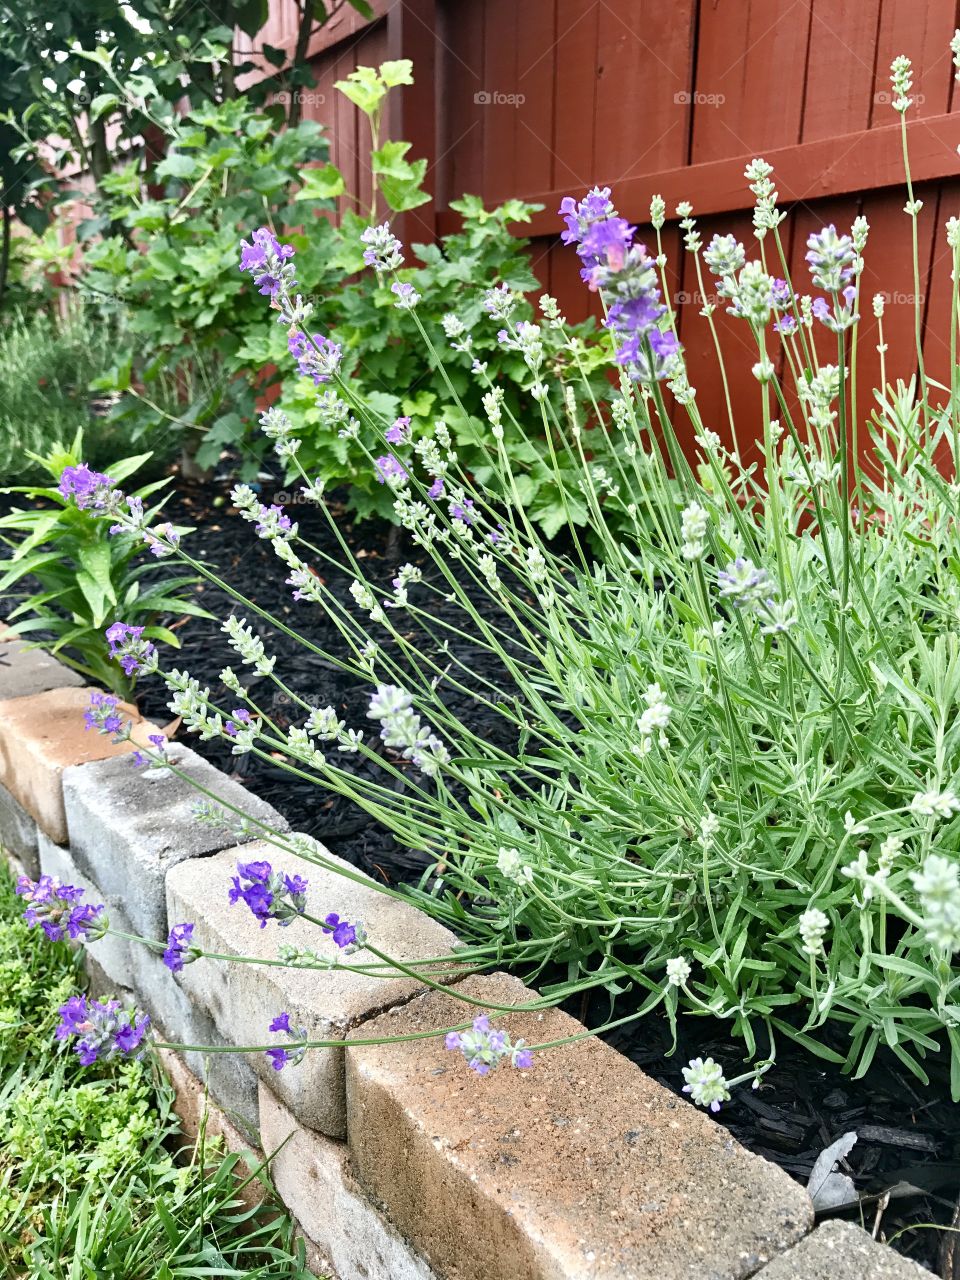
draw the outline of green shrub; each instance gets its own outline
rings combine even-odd
[[[179,646],[176,634],[158,624],[161,613],[206,617],[208,613],[181,592],[197,580],[192,576],[171,577],[168,568],[146,554],[143,541],[126,533],[115,533],[89,509],[83,509],[69,500],[69,486],[46,485],[41,487],[15,486],[3,492],[23,494],[34,504],[0,517],[0,540],[12,549],[7,569],[0,576],[0,599],[14,599],[10,589],[23,582],[30,584],[25,599],[7,611],[6,620],[19,635],[36,637],[34,643],[55,653],[65,664],[127,698],[134,684],[103,653],[104,631],[120,614],[145,628],[144,635]],[[59,480],[66,469],[77,468],[84,451],[82,432],[77,434],[69,448],[57,444],[46,456],[30,455],[33,462],[52,479]],[[132,476],[150,460],[150,454],[109,462],[112,479]],[[135,490],[135,498],[142,503],[170,483],[163,479]],[[150,509],[154,516],[162,510],[162,501]],[[21,537],[7,538],[10,531]]]
[[[0,481],[26,483],[42,476],[42,468],[29,454],[46,454],[57,441],[72,440],[79,430],[83,432],[88,463],[97,468],[126,448],[125,434],[108,419],[110,405],[90,385],[108,369],[117,345],[123,340],[118,317],[73,297],[63,317],[47,307],[11,313],[0,335]],[[165,431],[150,430],[147,435],[163,457]]]

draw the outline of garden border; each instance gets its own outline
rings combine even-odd
[[[481,1081],[437,1039],[313,1052],[301,1066],[279,1074],[258,1056],[162,1052],[187,1129],[206,1108],[228,1145],[276,1152],[271,1167],[278,1192],[308,1241],[310,1265],[341,1280],[682,1280],[920,1280],[930,1274],[851,1224],[833,1221],[815,1228],[807,1192],[774,1165],[746,1151],[706,1114],[673,1095],[606,1044],[587,1038],[539,1056],[533,1071],[503,1070]],[[105,902],[114,927],[131,925],[157,939],[182,918],[194,920],[198,944],[225,954],[274,956],[277,936],[226,905],[226,876],[239,852],[235,836],[197,825],[185,800],[193,788],[170,773],[138,773],[127,758],[132,747],[78,731],[84,691],[73,672],[25,647],[5,627],[0,630],[0,840],[13,866],[35,877],[44,871],[85,887],[89,899]],[[314,1037],[350,1038],[405,1034],[464,1020],[454,997],[404,981],[368,981],[334,968],[327,971],[262,970],[229,961],[201,961],[173,979],[156,954],[109,936],[89,945],[88,965],[95,988],[119,988],[143,1005],[170,1041],[219,1046],[248,1043],[279,1000]],[[336,905],[400,958],[416,962],[450,945],[446,931],[412,907],[308,864],[312,894],[338,885]],[[177,743],[182,768],[263,820],[287,830],[281,815]],[[507,1016],[510,1032],[535,1042],[570,1036],[583,1028],[559,1010]],[[534,995],[506,973],[460,980],[466,991],[505,1004],[521,1003]],[[297,863],[294,855],[270,854],[281,868]],[[297,921],[283,940],[296,943]]]

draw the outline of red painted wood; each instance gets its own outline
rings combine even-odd
[[[932,263],[927,286],[923,349],[927,375],[946,386],[950,386],[950,315],[952,304],[952,251],[947,245],[944,225],[950,216],[960,216],[960,182],[939,184],[935,212],[933,195],[926,197],[932,214],[934,231]],[[945,393],[934,392],[935,401],[947,401]]]
[[[409,157],[413,160],[425,158],[428,162],[424,186],[433,196],[436,185],[437,130],[435,0],[405,0],[404,4],[394,4],[389,11],[386,26],[386,56],[393,60],[407,58],[413,63],[414,85],[395,88],[391,93],[388,123],[390,137],[411,143]],[[435,204],[432,198],[428,203],[393,217],[391,221],[403,244],[432,243],[435,237]]]
[[[858,0],[855,5],[846,0],[813,0],[803,101],[802,141],[809,142],[863,130],[869,127],[873,109],[874,71],[881,0]]]
[[[517,194],[518,176],[516,160],[517,142],[523,123],[519,108],[508,101],[519,95],[517,48],[518,7],[514,0],[485,0],[485,25],[484,84],[475,107],[484,116],[483,157],[483,196],[494,205]]]
[[[483,194],[483,165],[486,112],[475,96],[485,91],[484,48],[484,28],[485,6],[482,0],[465,4],[460,0],[438,0],[438,115],[437,200],[439,209],[447,209],[450,202],[463,194]]]
[[[764,156],[774,167],[783,204],[903,184],[903,171],[899,124],[768,151]],[[743,174],[744,166],[755,153],[747,151],[733,159],[707,162],[627,179],[617,185],[618,206],[624,215],[634,220],[645,217],[651,194],[661,191],[670,209],[682,200],[690,200],[702,213],[722,213],[744,208],[751,199]],[[956,114],[946,113],[925,119],[916,119],[907,125],[912,171],[916,180],[950,177],[960,172],[957,149],[960,139],[960,122]],[[569,186],[544,192],[523,191],[524,198],[534,199],[556,209],[561,197],[569,192]],[[532,223],[531,234],[550,234],[552,216],[543,214]],[[592,181],[608,183],[612,175],[596,173]],[[449,213],[440,215],[441,231],[451,224]]]
[[[593,185],[596,178],[595,149],[596,145],[595,124],[597,85],[597,55],[599,23],[604,6],[597,0],[556,0],[556,42],[553,52],[555,75],[553,90],[555,125],[553,136],[553,189],[545,198],[544,225],[536,227],[549,235],[557,232],[556,210],[563,194],[584,191]]]
[[[910,110],[910,118],[936,116],[946,111],[950,100],[952,63],[949,42],[958,24],[954,0],[925,0],[921,5],[914,0],[883,0],[880,17],[873,115],[873,125],[880,127],[897,117],[890,104],[890,65],[894,57],[904,54],[912,59],[914,72],[914,105]]]
[[[799,141],[810,17],[810,0],[771,4],[769,0],[716,0],[701,5],[695,81],[690,87],[694,95],[693,162],[766,151]]]

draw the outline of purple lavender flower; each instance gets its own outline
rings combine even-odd
[[[61,884],[59,880],[48,875],[43,875],[35,882],[24,876],[19,877],[16,887],[16,894],[24,899],[28,905],[22,916],[30,927],[40,926],[48,939],[58,942],[65,937],[77,940],[91,935],[102,938],[106,925],[103,915],[105,906],[80,903],[85,891],[81,888]]]
[[[427,496],[435,500],[440,499],[444,493],[444,484],[442,478],[436,477],[427,492]]]
[[[250,711],[244,708],[236,708],[231,713],[232,718],[227,721],[224,726],[226,733],[231,736],[236,736],[240,726],[248,726],[251,722],[251,715]]]
[[[831,306],[825,298],[819,297],[812,302],[812,312],[815,318],[832,331],[838,333],[852,327],[860,318],[854,307],[857,295],[857,288],[849,284],[840,291],[843,303],[837,302],[836,306]]]
[[[86,996],[72,996],[59,1010],[61,1020],[54,1035],[61,1042],[77,1037],[74,1049],[83,1065],[89,1065],[97,1060],[108,1061],[119,1055],[130,1056],[142,1043],[150,1024],[149,1016],[132,1009],[122,1009],[117,1000],[102,1002],[88,1000]]]
[[[127,676],[140,672],[148,672],[154,670],[156,666],[155,658],[156,648],[151,642],[143,639],[144,626],[131,626],[118,621],[106,629],[105,636],[110,646],[110,656],[118,661]]]
[[[229,891],[229,900],[232,905],[240,900],[244,901],[263,929],[269,919],[274,919],[282,926],[287,926],[298,916],[304,913],[306,906],[307,881],[298,875],[292,876],[274,870],[268,861],[254,861],[249,863],[237,865],[237,875],[233,877],[233,886]]]
[[[357,927],[342,919],[335,913],[330,913],[325,918],[324,924],[329,928],[334,943],[341,949],[355,946],[358,941]]]
[[[411,419],[408,417],[398,417],[385,432],[385,439],[389,444],[398,445],[406,443],[410,437],[410,431]]]
[[[290,1038],[293,1047],[277,1047],[266,1050],[265,1053],[274,1069],[278,1071],[288,1064],[297,1065],[302,1059],[305,1052],[307,1033],[305,1028],[295,1028],[291,1025],[289,1014],[282,1011],[269,1025],[270,1032],[285,1032]]]
[[[107,475],[93,471],[83,462],[76,466],[66,466],[61,474],[58,489],[62,497],[67,501],[72,498],[78,508],[103,510],[111,505],[111,500],[115,492],[114,483]]]
[[[597,266],[605,265],[617,270],[622,266],[635,229],[618,216],[610,198],[610,188],[594,188],[578,203],[570,196],[562,200],[559,212],[566,220],[567,227],[560,237],[564,244],[578,244],[577,253],[584,265],[581,269],[581,278],[592,288],[596,288],[593,278]]]
[[[295,332],[288,337],[288,349],[297,362],[298,371],[302,376],[311,378],[317,387],[331,380],[339,371],[342,358],[342,347],[330,339],[319,334],[314,334],[311,340],[305,333]]]
[[[561,204],[560,213],[567,219],[567,230],[562,237],[565,243],[578,243],[577,252],[584,264],[580,275],[592,290],[602,290],[608,299],[608,314],[605,323],[614,335],[616,359],[636,381],[648,382],[669,376],[680,346],[672,332],[661,332],[658,323],[667,310],[662,302],[655,263],[643,245],[633,243],[634,228],[618,216],[610,198],[609,189],[594,189],[578,205],[568,196]]]
[[[257,508],[255,530],[258,537],[265,540],[273,540],[284,537],[291,537],[296,534],[297,528],[279,504],[273,504],[269,507],[261,505]]]
[[[488,1015],[482,1015],[474,1019],[471,1031],[448,1033],[445,1038],[445,1048],[460,1051],[471,1069],[481,1076],[486,1076],[504,1060],[508,1060],[515,1068],[524,1069],[532,1067],[533,1059],[531,1051],[523,1047],[524,1043],[522,1039],[512,1043],[506,1031],[491,1028]]]
[[[122,730],[123,718],[116,712],[120,702],[116,696],[107,694],[94,690],[91,694],[88,706],[84,713],[85,730],[95,729],[104,734],[117,734]]]
[[[165,557],[174,553],[181,541],[181,535],[170,522],[164,522],[155,526],[153,530],[144,530],[143,539],[153,556],[160,558]],[[133,499],[127,500],[132,503]]]
[[[250,272],[260,294],[274,298],[282,287],[288,291],[296,285],[293,268],[286,263],[295,254],[291,245],[281,245],[269,228],[262,227],[252,232],[251,243],[241,240],[241,258],[239,268],[241,272]]]
[[[375,467],[378,481],[382,484],[388,484],[393,486],[407,480],[409,474],[397,458],[392,453],[376,458]]]
[[[836,294],[852,279],[857,255],[852,238],[847,235],[838,235],[835,225],[830,224],[818,232],[811,233],[807,241],[808,250],[806,257],[814,284],[826,292]]]
[[[390,229],[389,221],[378,226],[366,228],[359,238],[364,247],[363,260],[366,265],[373,267],[379,272],[396,269],[403,264],[402,245]]]
[[[766,570],[757,566],[749,559],[738,557],[727,565],[725,570],[718,571],[717,578],[721,597],[730,600],[738,610],[759,602],[769,591],[769,576]]]
[[[157,767],[161,767],[166,761],[166,750],[167,738],[161,733],[149,735],[148,740],[160,757],[160,761]],[[145,751],[135,750],[132,754],[132,761],[135,767],[139,768],[157,764]]]
[[[452,520],[459,522],[467,527],[474,523],[474,518],[473,510],[475,505],[473,499],[465,499],[461,502],[454,502],[450,504],[449,510],[449,514]]]
[[[172,927],[169,931],[166,948],[163,953],[163,962],[172,973],[180,972],[185,965],[195,960],[197,956],[192,945],[192,938],[195,928],[194,923],[181,923]]]
[[[412,284],[407,282],[394,282],[391,286],[391,290],[397,297],[397,301],[394,305],[398,309],[411,310],[420,302],[421,296]]]

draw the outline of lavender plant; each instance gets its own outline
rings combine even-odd
[[[592,364],[579,338],[567,337],[560,396],[548,394],[543,332],[566,333],[555,301],[541,298],[539,322],[517,321],[517,299],[505,286],[487,293],[488,322],[529,367],[540,420],[519,423],[481,364],[489,487],[463,469],[444,421],[416,433],[353,396],[336,342],[309,332],[310,306],[297,294],[295,257],[265,228],[244,245],[242,265],[290,335],[290,350],[343,434],[361,449],[427,567],[404,565],[387,595],[375,589],[326,511],[353,586],[344,600],[325,583],[326,559],[284,511],[238,485],[233,502],[278,556],[296,601],[325,611],[343,641],[336,652],[301,643],[371,689],[366,725],[345,724],[334,707],[315,709],[286,683],[248,617],[297,633],[241,595],[222,629],[237,659],[301,710],[301,723],[285,730],[229,666],[220,677],[237,705],[230,711],[138,636],[115,653],[162,678],[187,729],[276,763],[350,799],[433,862],[410,897],[463,939],[451,961],[476,969],[509,963],[541,977],[542,1004],[596,987],[631,1001],[622,1023],[662,1005],[667,1015],[722,1019],[744,1043],[747,1071],[729,1080],[723,1064],[695,1058],[682,1072],[693,1101],[716,1110],[739,1080],[757,1080],[773,1064],[780,1035],[861,1075],[882,1044],[923,1081],[925,1058],[946,1046],[960,1098],[960,861],[960,652],[957,538],[960,413],[956,360],[949,389],[925,375],[918,341],[918,378],[877,388],[868,416],[855,388],[866,220],[813,232],[808,243],[809,284],[790,278],[772,169],[758,158],[745,171],[755,201],[755,251],[728,235],[703,243],[689,205],[676,210],[698,279],[707,273],[754,350],[764,470],[748,467],[701,419],[665,294],[664,201],[651,202],[655,246],[643,246],[603,189],[563,201],[564,239],[579,256],[585,286],[601,293],[619,388],[611,403],[581,414],[573,381]],[[311,914],[310,887],[257,862],[239,867],[230,896],[270,928],[303,916],[364,972],[413,974],[436,986],[436,968],[398,963],[336,915]],[[555,469],[576,463],[577,493],[568,493],[566,552],[544,541],[530,522],[504,436],[508,426],[543,438]],[[394,289],[443,377],[443,349],[457,325],[427,328],[401,275],[405,251],[386,224],[363,232],[364,262]],[[506,1010],[487,1005],[462,1026],[435,1030],[481,1074],[500,1061],[525,1067],[538,1047],[514,1044],[487,1019]],[[285,1043],[260,1045],[278,1069],[298,1060],[311,1043],[280,1011],[270,1027]],[[274,407],[261,420],[283,463],[299,468],[296,424]],[[109,485],[100,502],[113,524],[142,533],[141,516]],[[664,402],[665,383],[686,415],[697,443],[694,461],[684,454]],[[168,942],[170,968],[202,957],[184,923]],[[954,264],[950,338],[956,352],[960,221],[945,229]],[[894,108],[903,120],[910,105],[910,63],[893,63]],[[262,830],[280,848],[327,867],[322,850],[300,839]],[[616,440],[616,474],[600,473],[585,436]],[[606,520],[610,488],[628,496],[629,536]],[[584,502],[601,559],[586,554],[570,506]],[[474,670],[451,643],[467,635],[491,660]],[[454,708],[472,704],[502,728],[496,739]],[[290,963],[329,967],[330,954],[281,951]],[[301,467],[302,493],[325,510],[320,485]],[[168,551],[211,577],[181,543]],[[356,755],[379,767],[377,779],[350,766]],[[872,466],[862,465],[858,433],[868,434]],[[784,350],[786,376],[777,378],[772,353]],[[911,189],[907,210],[913,226],[921,208]]]

